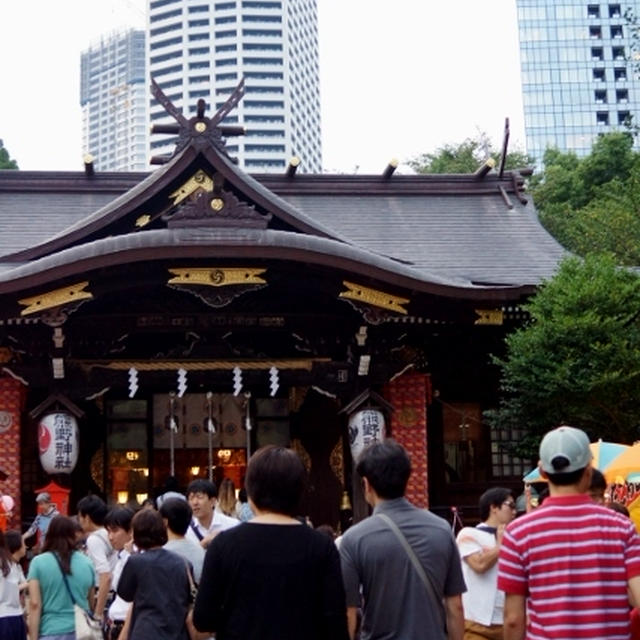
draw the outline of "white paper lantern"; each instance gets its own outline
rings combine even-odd
[[[69,413],[58,412],[43,416],[40,420],[38,428],[38,437],[40,461],[45,472],[52,474],[64,473],[68,474],[72,472],[77,463],[79,447],[79,432],[76,418]]]
[[[351,452],[353,460],[357,460],[363,449],[374,442],[383,440],[385,436],[385,421],[383,413],[377,409],[367,408],[356,412],[349,418],[349,437]]]

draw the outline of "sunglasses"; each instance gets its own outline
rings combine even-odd
[[[516,505],[515,502],[511,501],[506,501],[502,503],[503,505],[515,510],[516,509]]]

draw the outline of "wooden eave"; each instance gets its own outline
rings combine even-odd
[[[413,267],[363,249],[328,238],[274,230],[246,230],[241,233],[227,233],[223,230],[196,229],[163,229],[102,239],[63,250],[0,273],[0,295],[29,295],[46,286],[91,277],[92,272],[111,267],[156,261],[170,261],[173,265],[185,260],[192,264],[226,261],[290,261],[321,266],[343,271],[345,275],[355,275],[372,283],[379,282],[401,290],[466,300],[513,301],[531,294],[535,289],[534,285],[511,286],[490,285],[484,286],[444,279],[437,276],[426,278],[424,272],[418,272]]]
[[[233,188],[244,195],[251,202],[303,233],[339,239],[331,230],[309,218],[263,186],[255,179],[239,170],[235,165],[211,147],[197,149],[193,146],[188,146],[163,167],[150,174],[140,183],[119,196],[111,203],[62,233],[41,244],[3,257],[2,261],[6,263],[30,261],[82,243],[92,241],[113,233],[112,226],[131,216],[131,227],[136,217],[142,214],[153,199],[166,197],[199,170],[219,172]],[[71,188],[72,180],[65,185]],[[61,188],[60,180],[57,188]]]

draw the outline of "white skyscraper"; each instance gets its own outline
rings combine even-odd
[[[228,140],[229,154],[238,158],[240,166],[251,172],[279,172],[284,170],[290,158],[295,155],[301,158],[300,172],[320,173],[322,167],[321,146],[317,14],[316,0],[149,0],[147,52],[149,74],[187,119],[194,116],[198,99],[206,100],[209,116],[225,102],[241,79],[245,78],[245,96],[236,109],[224,120],[224,124],[245,125],[247,135]],[[173,152],[175,137],[153,135],[150,142],[150,155],[164,155]],[[150,117],[152,124],[172,123],[173,119],[151,98]]]
[[[128,171],[148,169],[148,84],[145,72],[145,35],[143,31],[130,30],[124,33],[114,33],[105,37],[81,54],[81,81],[80,100],[82,108],[83,152],[93,154],[95,169],[103,171]]]

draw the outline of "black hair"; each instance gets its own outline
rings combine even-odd
[[[12,554],[19,550],[22,546],[23,542],[22,537],[19,531],[15,530],[9,530],[5,532],[5,538],[6,546],[10,554]]]
[[[82,498],[77,504],[77,510],[80,515],[89,517],[94,524],[98,526],[103,526],[108,509],[104,501],[99,496],[91,494]]]
[[[293,516],[299,512],[300,501],[304,490],[306,477],[306,470],[300,458],[294,451],[281,446],[269,445],[258,450],[251,458],[248,465],[245,481],[248,494],[254,504],[259,510]]]
[[[109,510],[104,520],[104,526],[108,529],[114,529],[119,528],[129,532],[131,529],[131,523],[134,516],[135,515],[133,510],[127,507],[116,506]]]
[[[607,485],[606,479],[601,471],[594,467],[592,470],[592,474],[589,489],[591,491],[596,491],[604,493],[606,489]]]
[[[630,518],[630,514],[628,508],[623,504],[615,501],[608,504],[608,507],[612,510],[620,514]]]
[[[187,498],[190,494],[197,493],[201,493],[205,494],[210,498],[217,498],[218,492],[215,483],[209,480],[201,478],[199,478],[192,481],[188,486],[186,492]]]
[[[570,472],[552,473],[546,472],[550,483],[559,486],[568,486],[576,484],[579,482],[586,468],[585,466],[583,468]]]
[[[133,536],[134,542],[140,549],[145,550],[164,545],[167,541],[167,536],[166,531],[162,517],[159,512],[149,509],[142,509],[134,515],[132,522]]]
[[[366,478],[378,496],[383,499],[395,499],[404,495],[409,477],[411,473],[411,463],[408,455],[404,447],[392,439],[387,439],[381,442],[375,442],[364,449],[359,458],[356,468],[357,473],[362,477]]]
[[[185,536],[192,518],[192,509],[186,500],[175,497],[173,498],[168,498],[162,502],[159,511],[161,517],[167,520],[167,526],[170,531],[177,535]]]
[[[246,488],[242,487],[239,491],[238,495],[238,499],[240,503],[247,503],[248,501],[247,493]]]
[[[502,505],[509,497],[513,497],[511,490],[501,487],[493,487],[484,492],[479,499],[479,508],[480,518],[482,522],[486,521],[489,517],[491,512],[491,506],[501,507]]]

